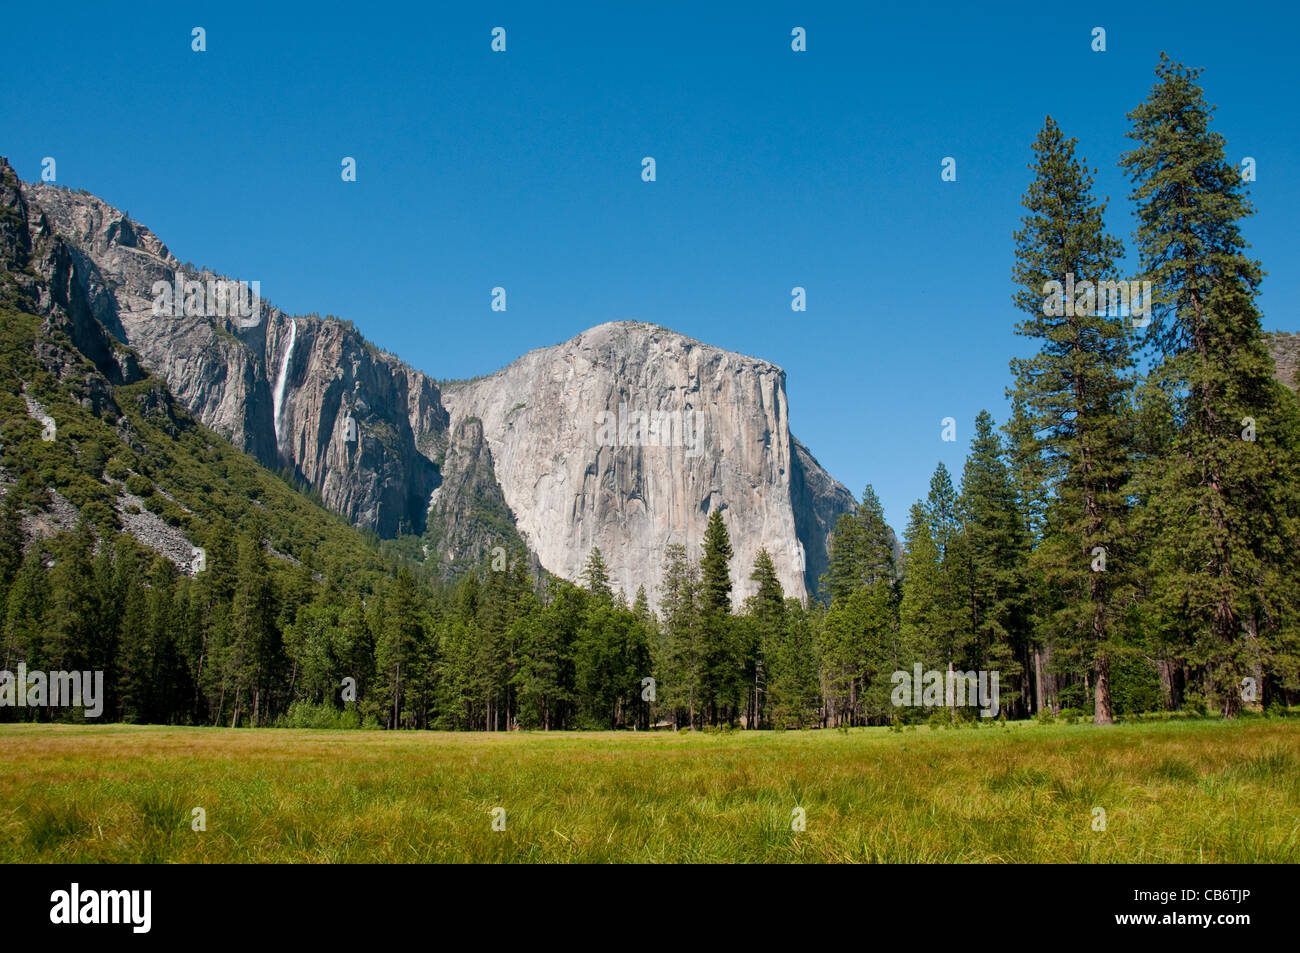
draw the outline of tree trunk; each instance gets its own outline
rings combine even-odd
[[[1093,672],[1095,676],[1094,695],[1094,704],[1095,708],[1094,725],[1109,725],[1114,723],[1110,693],[1109,672],[1109,659],[1104,655],[1098,655],[1094,660]]]
[[[1033,650],[1033,662],[1035,686],[1035,713],[1042,712],[1044,704],[1044,690],[1042,666],[1042,656],[1040,647],[1035,646]]]

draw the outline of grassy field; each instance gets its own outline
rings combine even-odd
[[[1300,724],[1276,720],[1134,724],[1111,727],[1024,724],[957,730],[686,734],[446,734],[94,726],[0,725],[0,862],[798,862],[1300,862]],[[194,807],[206,811],[206,831],[191,830]],[[491,810],[505,807],[505,831],[493,831]],[[806,831],[791,830],[796,806],[806,812]],[[1105,830],[1094,830],[1094,808],[1105,809]]]

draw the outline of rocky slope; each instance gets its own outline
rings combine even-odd
[[[662,578],[665,546],[679,542],[697,554],[710,511],[721,509],[736,553],[732,571],[738,601],[753,589],[747,574],[760,548],[769,549],[787,594],[802,598],[825,566],[826,536],[837,515],[853,506],[852,494],[830,478],[789,432],[784,372],[773,364],[705,345],[659,326],[619,321],[596,327],[563,344],[531,352],[496,374],[467,383],[445,385],[443,399],[453,421],[480,419],[504,494],[525,539],[549,570],[576,579],[591,547],[600,547],[615,585],[631,596],[642,583],[652,598]]]
[[[150,231],[90,194],[44,185],[22,187],[30,205],[41,210],[42,221],[72,248],[73,265],[95,318],[138,353],[148,368],[166,379],[172,392],[203,422],[272,470],[291,469],[320,493],[326,504],[355,523],[385,536],[422,531],[427,501],[439,478],[428,454],[446,442],[446,420],[435,383],[390,355],[379,352],[346,324],[314,317],[291,317],[262,302],[250,316],[215,316],[206,301],[196,314],[185,314],[183,294],[174,313],[156,314],[155,284],[216,279],[222,277],[185,267]]]
[[[387,537],[423,533],[424,550],[448,572],[522,536],[541,567],[575,579],[591,547],[600,546],[617,582],[630,598],[642,584],[654,602],[666,545],[682,542],[694,556],[710,510],[721,509],[732,534],[737,601],[750,591],[749,569],[760,547],[770,550],[788,595],[803,597],[826,566],[826,534],[854,500],[789,433],[783,370],[775,365],[702,344],[663,328],[628,322],[601,325],[560,346],[534,351],[490,377],[440,388],[434,380],[371,345],[346,321],[287,315],[249,294],[246,308],[213,307],[212,286],[223,278],[182,263],[150,230],[92,195],[59,187],[21,184],[0,158],[0,249],[15,274],[28,274],[44,296],[42,307],[114,383],[138,378],[135,354],[197,419],[276,472],[288,470],[352,523]],[[159,287],[176,289],[170,300],[159,299]],[[637,425],[638,412],[646,415],[645,433]]]

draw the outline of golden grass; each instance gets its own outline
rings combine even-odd
[[[1300,862],[1300,726],[1283,720],[1128,724],[1109,728],[1029,724],[954,730],[688,734],[572,733],[453,734],[100,726],[0,725],[0,861],[9,862],[1153,862]],[[506,831],[491,830],[491,810],[506,808]],[[206,810],[206,831],[191,830],[192,808]],[[806,810],[806,831],[790,829],[795,806]],[[1106,830],[1093,830],[1094,808],[1106,811]]]

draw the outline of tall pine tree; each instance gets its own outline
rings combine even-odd
[[[1152,282],[1156,300],[1149,338],[1164,360],[1155,374],[1174,402],[1175,432],[1167,452],[1146,473],[1142,494],[1156,532],[1151,562],[1161,606],[1186,632],[1191,660],[1203,673],[1206,689],[1223,715],[1231,717],[1242,708],[1240,680],[1268,668],[1291,680],[1296,673],[1272,663],[1294,657],[1289,625],[1299,598],[1294,541],[1297,533],[1297,458],[1295,403],[1274,380],[1255,302],[1263,272],[1247,253],[1239,222],[1252,213],[1240,172],[1226,160],[1224,138],[1209,129],[1213,111],[1197,82],[1200,72],[1161,56],[1150,96],[1129,114],[1135,148],[1121,159],[1134,184],[1143,278]]]
[[[1035,176],[1022,201],[1027,212],[1016,234],[1015,304],[1026,315],[1015,331],[1038,342],[1039,352],[1031,358],[1011,361],[1016,380],[1014,393],[1040,442],[1055,500],[1046,538],[1035,553],[1050,582],[1062,592],[1063,604],[1054,615],[1054,629],[1091,677],[1095,724],[1111,724],[1110,669],[1117,642],[1125,563],[1122,534],[1128,461],[1124,406],[1130,386],[1131,346],[1124,315],[1112,312],[1095,292],[1099,282],[1118,280],[1114,265],[1123,248],[1104,228],[1105,203],[1094,199],[1091,173],[1075,155],[1076,140],[1065,138],[1050,116],[1033,145]]]

